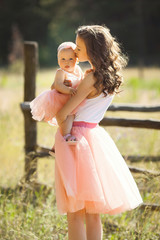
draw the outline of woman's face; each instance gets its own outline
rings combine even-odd
[[[77,35],[76,38],[76,46],[75,53],[78,58],[79,61],[82,62],[89,61],[87,53],[86,46],[84,40]]]

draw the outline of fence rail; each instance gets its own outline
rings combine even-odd
[[[117,118],[105,117],[100,123],[100,125],[105,126],[112,126],[129,127],[154,129],[160,129],[160,122],[159,120],[147,119],[137,119]],[[110,106],[108,110],[111,111],[127,111],[126,109],[130,109],[129,111],[136,112],[134,111],[138,111],[141,109],[146,112],[155,112],[152,110],[156,109],[157,112],[159,108],[160,110],[160,106],[148,107],[141,106],[137,107],[136,107],[132,105],[118,105],[114,104]],[[21,109],[26,112],[30,112],[30,109],[29,102],[23,102],[25,103],[21,103]]]
[[[121,118],[117,118],[105,117],[105,119],[104,117],[100,123],[100,125],[105,126],[117,126],[124,127],[141,128],[155,129],[159,130],[160,128],[160,121],[156,120],[146,119],[133,119]]]
[[[49,150],[51,150],[51,149],[43,147],[37,146],[39,149],[39,151],[35,151],[34,153],[34,151],[27,154],[27,157],[32,159],[35,158],[52,157],[49,154]],[[160,176],[160,172],[155,172],[141,168],[139,168],[131,166],[128,165],[129,168],[131,172],[136,173],[143,173],[141,174],[149,175],[151,177],[158,177]],[[123,156],[124,158],[126,157],[124,156]]]
[[[108,109],[107,111],[122,111],[139,112],[160,112],[160,105],[152,106],[135,105],[133,104],[111,104]],[[30,111],[29,101],[27,101],[22,103],[23,109],[27,111]]]
[[[155,106],[144,106],[140,105],[128,104],[122,105],[124,104],[117,104],[115,105],[111,105],[108,109],[107,111],[124,111],[139,112],[160,112],[160,107],[159,105]]]
[[[127,155],[123,155],[123,158],[127,161],[132,162],[130,163],[136,162],[134,163],[142,161],[144,162],[148,162],[150,161],[155,162],[159,162],[160,160],[160,156],[148,156],[142,155],[144,156]],[[49,151],[52,149],[49,148],[41,145],[37,145],[35,149],[36,150],[31,153],[35,155],[35,157],[43,158],[44,157],[50,157]]]

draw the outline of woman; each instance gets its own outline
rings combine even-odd
[[[126,61],[122,54],[118,44],[111,35],[107,27],[96,25],[92,26],[85,26],[79,27],[77,31],[76,42],[77,46],[75,52],[80,62],[87,61],[91,64],[91,69],[86,72],[86,75],[79,86],[76,95],[71,98],[57,114],[56,118],[60,127],[56,134],[55,146],[56,150],[55,175],[56,195],[58,209],[61,214],[67,213],[68,225],[68,232],[69,240],[98,240],[102,239],[102,229],[100,217],[100,213],[116,214],[124,211],[133,209],[143,202],[135,182],[124,160],[118,150],[113,141],[104,129],[97,125],[103,117],[115,94],[118,90],[122,82],[122,77],[120,73],[121,68],[126,65]],[[67,117],[86,97],[85,105],[80,107],[75,115],[72,131],[72,135],[74,135],[78,141],[77,146],[68,146],[63,137],[63,133],[61,130]],[[86,223],[86,228],[85,230],[84,219]]]

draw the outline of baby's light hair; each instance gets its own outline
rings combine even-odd
[[[72,42],[62,42],[64,43],[60,44],[57,50],[57,52],[58,52],[63,49],[73,49],[73,52],[76,48],[76,44]]]

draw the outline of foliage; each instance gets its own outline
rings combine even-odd
[[[64,236],[67,232],[66,225],[66,219],[63,217],[57,214],[55,203],[55,196],[52,191],[48,196],[42,188],[40,191],[36,191],[27,189],[23,189],[22,191],[13,190],[5,191],[1,190],[0,197],[1,195],[0,202],[0,216],[1,220],[0,225],[1,225],[0,232],[0,240],[8,239],[12,240],[16,239],[18,240],[23,239],[27,240],[28,239],[33,240],[42,239],[46,240],[57,239],[65,239],[60,236]]]
[[[86,0],[82,1],[76,0],[28,0],[24,1],[18,0],[1,0],[0,5],[0,50],[1,54],[0,59],[0,65],[4,65],[8,63],[8,55],[12,52],[13,38],[12,28],[16,25],[23,39],[29,41],[36,41],[39,43],[40,51],[40,62],[41,66],[53,66],[56,62],[56,50],[58,45],[63,41],[74,41],[76,28],[80,25],[87,24],[106,24],[111,29],[111,33],[118,38],[119,42],[123,45],[130,58],[130,63],[134,64],[139,62],[147,64],[158,64],[159,60],[159,54],[158,56],[160,38],[159,25],[160,16],[159,14],[160,2],[157,0],[152,1],[146,0],[132,1],[120,0],[107,1],[103,0],[98,1],[92,0]]]

